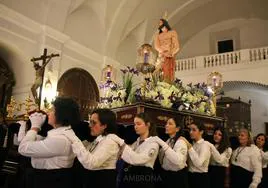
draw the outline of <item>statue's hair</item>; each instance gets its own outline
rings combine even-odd
[[[169,30],[168,31],[172,30],[167,20],[163,19],[159,19],[163,22],[162,26],[161,24],[158,29],[159,29],[159,33],[162,33],[162,28],[165,27]]]

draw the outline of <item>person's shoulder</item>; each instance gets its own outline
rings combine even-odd
[[[251,144],[250,147],[252,150],[256,151],[260,151],[260,150],[255,144]]]
[[[172,34],[170,35],[177,35],[177,32],[174,30],[172,30],[168,31]]]
[[[110,145],[118,145],[118,143],[114,141],[112,137],[114,136],[118,136],[115,134],[109,134],[105,136],[104,135],[101,141],[102,143]]]
[[[187,143],[182,139],[177,139],[176,143],[175,141],[174,149],[181,148],[187,149]]]

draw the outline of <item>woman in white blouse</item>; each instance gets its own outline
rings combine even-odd
[[[84,145],[71,129],[64,134],[72,141],[72,149],[76,156],[79,161],[85,169],[84,174],[84,183],[83,181],[84,188],[94,187],[95,188],[102,188],[106,187],[115,188],[116,186],[116,163],[118,156],[119,148],[118,144],[108,137],[111,134],[115,134],[117,129],[116,128],[116,115],[111,110],[107,109],[97,109],[92,112],[90,118],[90,131],[91,135],[97,137],[93,142],[86,144],[84,141]]]
[[[262,174],[262,160],[261,155],[259,150],[256,146],[252,144],[253,140],[249,131],[248,130],[244,128],[240,130],[238,138],[239,140],[240,146],[235,150],[233,152],[231,159],[231,164],[230,184],[230,188],[257,188],[260,182],[261,182]]]
[[[155,136],[155,140],[161,147],[159,154],[159,158],[162,169],[161,173],[162,185],[164,187],[171,188],[173,187],[188,188],[188,173],[186,161],[187,161],[187,145],[183,139],[180,139],[181,136],[184,136],[182,128],[180,124],[181,119],[176,118],[170,118],[167,122],[165,128],[165,133],[169,135],[169,139],[165,142],[159,138]]]
[[[262,168],[263,176],[261,182],[258,187],[259,188],[267,188],[268,186],[268,142],[265,134],[261,133],[257,135],[255,141],[256,146],[260,149],[261,154],[262,158]]]
[[[72,183],[72,172],[71,168],[75,157],[72,151],[71,144],[70,140],[63,134],[66,130],[70,129],[70,125],[74,125],[78,123],[80,116],[79,112],[79,108],[76,102],[69,98],[58,98],[53,102],[53,106],[50,111],[48,115],[48,123],[54,128],[48,132],[46,137],[41,140],[37,140],[38,136],[37,135],[47,116],[41,113],[37,113],[31,114],[29,118],[31,122],[31,129],[27,133],[20,143],[18,151],[21,154],[28,157],[31,157],[31,163],[34,169],[34,175],[32,178],[34,181],[34,188],[63,187],[69,188],[73,187]]]
[[[202,138],[203,134],[204,134],[205,128],[203,124],[198,122],[194,122],[189,126],[190,128],[190,136],[194,143],[193,145],[189,143],[186,139],[184,139],[187,144],[188,150],[188,161],[189,169],[188,167],[189,173],[188,172],[189,183],[189,188],[201,188],[199,187],[209,188],[210,186],[208,171],[208,167],[210,159],[211,153],[210,144]]]
[[[148,115],[144,113],[140,113],[135,116],[134,121],[134,127],[136,132],[139,136],[137,140],[130,146],[126,145],[123,140],[115,135],[111,135],[111,138],[121,146],[121,157],[125,162],[120,179],[119,186],[117,187],[124,188],[153,188],[155,183],[158,181],[162,181],[160,177],[155,177],[153,173],[153,169],[155,161],[158,155],[159,145],[154,141],[152,136],[156,136],[156,127],[152,124]]]
[[[209,169],[210,183],[210,187],[214,188],[215,187],[220,188],[224,188],[225,186],[226,171],[229,166],[229,162],[232,152],[232,150],[230,146],[229,138],[226,131],[222,128],[219,127],[214,130],[213,138],[214,144],[211,148],[212,155],[211,157]]]

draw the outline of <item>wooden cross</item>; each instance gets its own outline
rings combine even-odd
[[[45,70],[46,65],[48,64],[53,57],[59,57],[59,54],[53,54],[47,55],[47,49],[45,48],[43,53],[44,54],[39,57],[30,59],[32,60],[30,61],[34,63],[34,67],[36,71],[36,75],[35,82],[32,87],[31,89],[36,103],[37,103],[40,110],[41,105],[42,90],[43,86],[43,82]],[[39,91],[38,97],[37,99],[36,91],[39,87],[40,88]],[[35,63],[38,61],[42,60],[42,64],[40,67],[39,63]]]

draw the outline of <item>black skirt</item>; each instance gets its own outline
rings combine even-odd
[[[226,169],[226,167],[220,166],[211,166],[213,165],[209,166],[209,175],[210,183],[210,187],[214,188],[215,187],[220,188],[224,188],[225,186]]]
[[[252,181],[253,173],[241,167],[233,165],[231,165],[230,178],[230,188],[248,188]]]
[[[47,170],[41,169],[43,170],[38,169],[34,169],[33,182],[34,188],[72,188],[74,187],[73,184],[72,169],[70,168],[67,168],[63,169],[59,169]]]
[[[172,188],[176,187],[183,188],[188,188],[188,172],[187,168],[184,168],[184,169],[177,171],[170,171],[162,170],[161,175],[162,183],[162,187]]]
[[[117,174],[115,169],[107,170],[103,169],[105,170],[85,170],[84,178],[84,184],[83,188],[103,188],[107,187],[112,188],[116,188],[116,182]]]
[[[161,181],[161,177],[159,176],[155,176],[152,168],[141,166],[136,166],[129,165],[124,167],[120,177],[118,188],[154,188],[154,184]]]
[[[203,173],[189,172],[188,174],[189,176],[188,175],[189,182],[188,180],[189,184],[189,188],[210,188],[209,174],[207,173]]]
[[[261,182],[258,187],[259,188],[268,188],[268,167],[266,168],[264,168],[262,169],[263,175]]]

